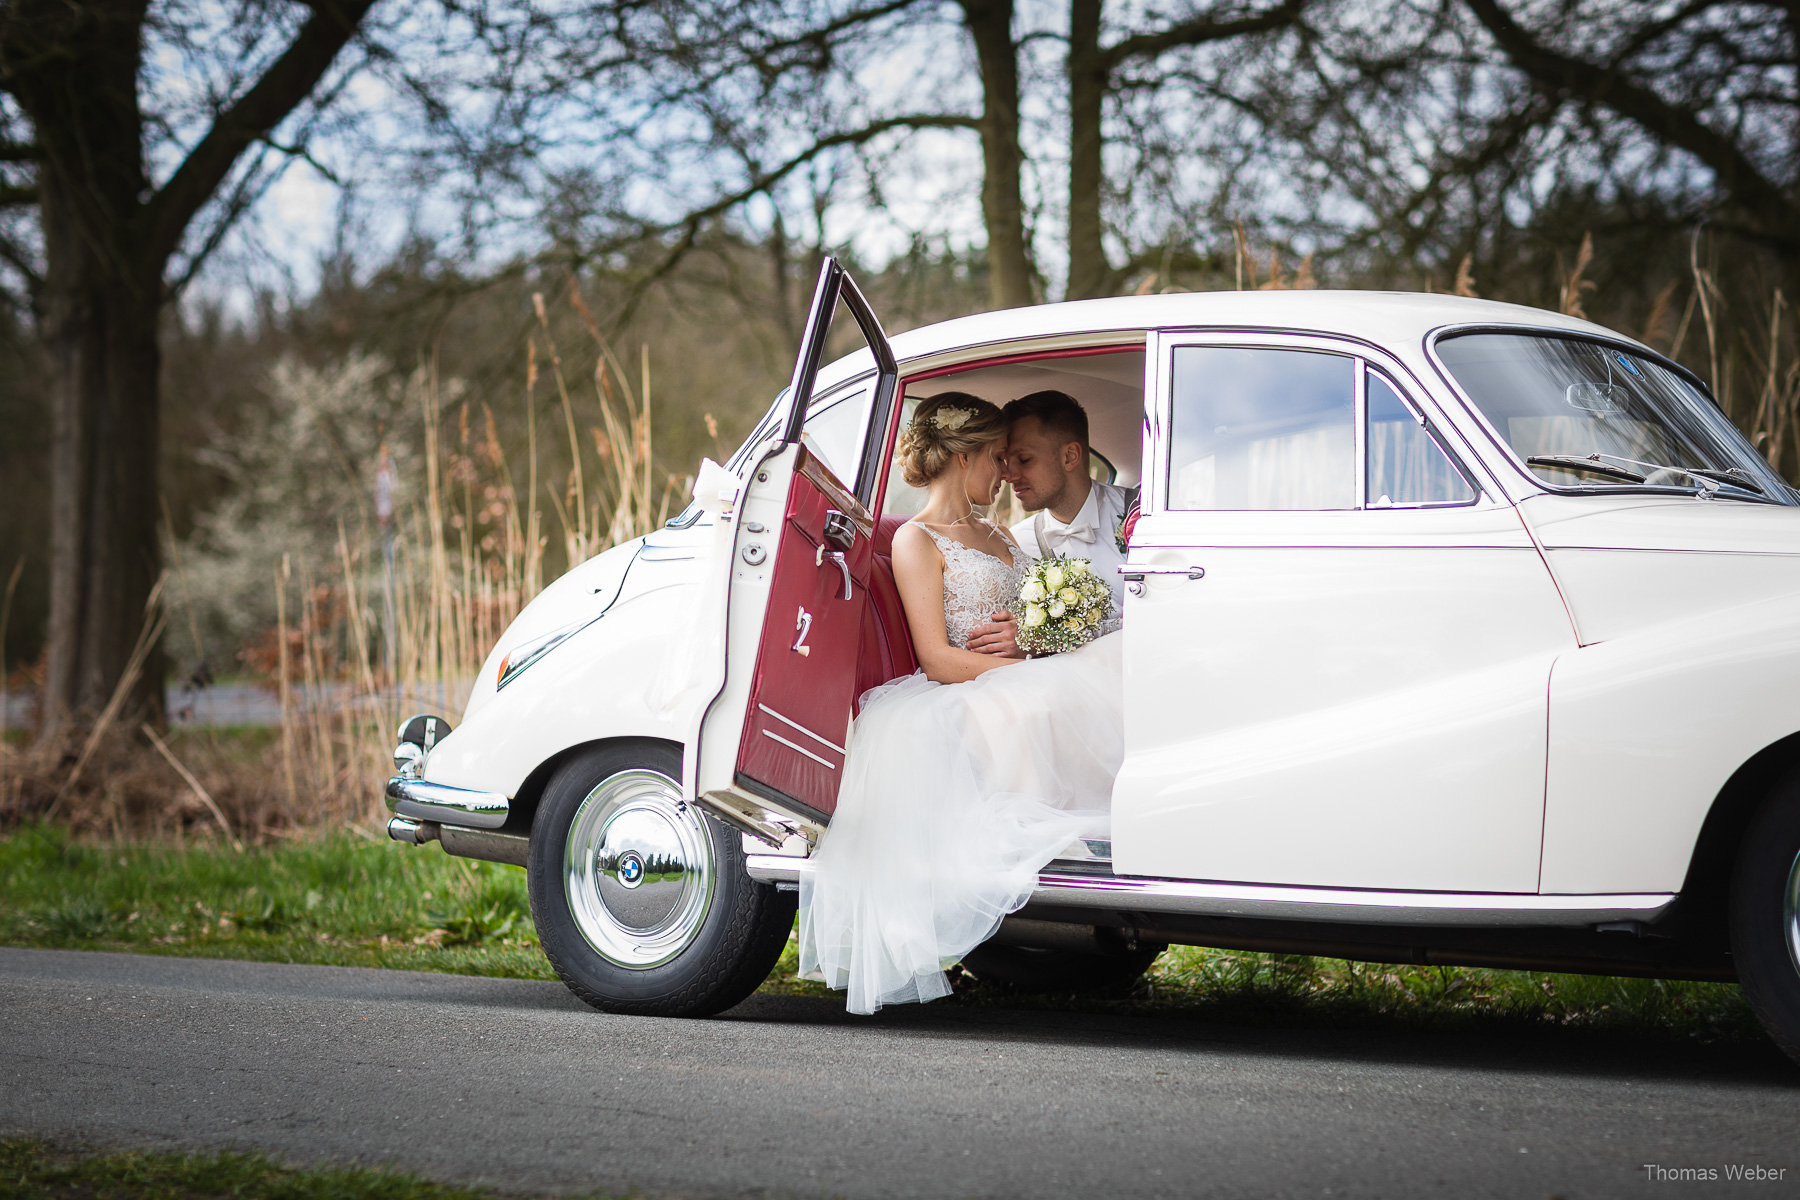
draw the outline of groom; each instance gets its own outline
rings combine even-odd
[[[1118,545],[1119,533],[1135,492],[1090,478],[1088,417],[1076,399],[1060,391],[1039,391],[1008,403],[1002,411],[1010,421],[1005,453],[1005,475],[1022,507],[1035,515],[1011,527],[1014,538],[1027,553],[1040,558],[1058,554],[1089,559],[1096,574],[1107,582],[1113,594],[1113,614],[1102,628],[1105,633],[1120,629],[1124,593],[1117,569],[1126,559]],[[1017,657],[1015,623],[1007,615],[971,632],[969,649]]]

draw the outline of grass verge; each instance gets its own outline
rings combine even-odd
[[[63,1149],[30,1139],[0,1139],[0,1194],[20,1200],[198,1200],[231,1197],[235,1200],[495,1200],[498,1194],[489,1190],[442,1184],[390,1169],[355,1167],[294,1168],[262,1154],[122,1152]]]
[[[0,944],[407,969],[531,979],[556,978],[536,943],[521,869],[448,857],[435,847],[412,848],[344,833],[236,851],[213,844],[86,843],[43,825],[23,828],[0,841]],[[1468,1032],[1521,1032],[1570,1029],[1661,1040],[1751,1043],[1765,1038],[1736,985],[1456,968],[1366,964],[1318,958],[1172,946],[1130,993],[1122,996],[1023,996],[1007,993],[954,969],[955,1005],[1170,1015],[1242,1025],[1324,1026]],[[797,948],[792,938],[763,993],[832,996],[824,986],[798,978]]]
[[[449,857],[434,847],[412,848],[342,833],[247,849],[240,853],[213,843],[189,845],[130,843],[114,845],[76,841],[52,826],[25,827],[0,840],[0,943],[18,946],[129,951],[187,956],[425,970],[516,978],[555,979],[536,943],[521,868]]]

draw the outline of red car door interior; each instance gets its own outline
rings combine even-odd
[[[803,448],[791,482],[772,577],[768,613],[763,628],[736,771],[738,786],[784,806],[803,805],[810,817],[828,819],[835,807],[844,762],[859,648],[870,591],[874,526],[865,509],[819,460]]]
[[[841,267],[828,259],[814,298],[813,316],[795,373],[792,415],[785,442],[797,444],[825,335],[840,295],[853,313],[876,360],[879,378],[856,483],[848,487],[801,444],[786,500],[733,781],[737,787],[812,823],[825,824],[835,809],[845,761],[852,708],[873,657],[892,662],[891,650],[870,647],[868,633],[892,605],[873,604],[872,575],[887,568],[876,561],[876,524],[870,512],[886,455],[899,371],[889,346],[865,300]],[[882,601],[892,594],[891,576],[880,580]]]

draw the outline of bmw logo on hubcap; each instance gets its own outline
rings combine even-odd
[[[626,888],[635,888],[643,882],[645,872],[644,863],[636,850],[626,850],[617,859],[617,879]]]

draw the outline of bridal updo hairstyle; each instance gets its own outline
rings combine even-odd
[[[990,402],[967,393],[950,391],[922,400],[899,440],[898,455],[903,479],[910,486],[923,487],[943,473],[955,455],[974,452],[1003,435],[1009,424],[1000,409]]]

